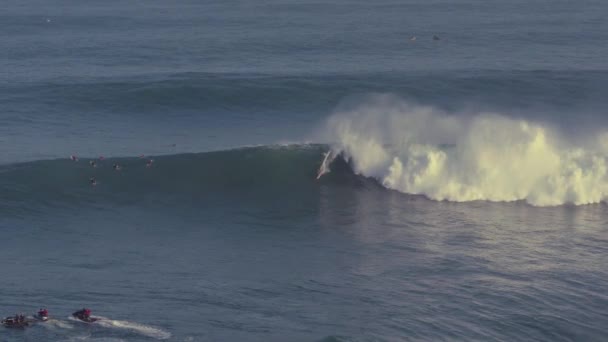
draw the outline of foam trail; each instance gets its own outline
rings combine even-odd
[[[608,134],[596,134],[577,144],[565,140],[558,132],[547,125],[509,118],[501,114],[483,113],[472,115],[449,115],[433,108],[413,106],[389,96],[379,96],[368,103],[350,110],[336,113],[329,120],[328,131],[336,142],[333,148],[335,154],[341,153],[352,165],[355,173],[375,178],[388,188],[411,194],[422,194],[434,200],[467,201],[481,200],[498,201],[511,201],[524,200],[536,206],[551,206],[569,203],[578,204],[598,203],[606,200],[608,193]]]
[[[160,340],[168,339],[172,336],[171,333],[155,327],[133,322],[116,320],[112,320],[104,317],[98,317],[102,319],[94,323],[98,325],[107,328],[116,328],[128,330],[132,331],[145,336]]]
[[[56,328],[63,329],[73,329],[74,327],[70,323],[55,319],[51,318],[48,321],[38,324],[46,328],[53,330],[58,329]]]
[[[97,338],[93,338],[89,336],[78,336],[70,338],[69,339],[64,341],[68,342],[73,341],[87,341],[106,342],[124,342],[125,340],[117,338],[109,338],[105,337]]]

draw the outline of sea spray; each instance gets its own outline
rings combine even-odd
[[[329,138],[335,141],[332,153],[344,155],[357,174],[374,178],[388,188],[411,194],[422,194],[434,200],[465,201],[483,200],[496,201],[514,201],[523,200],[533,205],[544,206],[598,203],[605,200],[608,194],[608,154],[606,134],[596,134],[583,142],[575,143],[567,139],[556,129],[547,124],[522,120],[495,113],[450,114],[433,108],[411,105],[390,96],[378,96],[365,104],[335,113],[328,122]]]

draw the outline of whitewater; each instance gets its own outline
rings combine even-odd
[[[495,201],[523,201],[540,206],[600,203],[606,199],[608,182],[607,176],[608,132],[599,132],[573,142],[550,125],[489,112],[460,114],[448,113],[432,107],[412,105],[390,96],[377,96],[368,103],[360,105],[355,109],[334,114],[328,121],[328,135],[335,138],[333,156],[342,155],[350,161],[355,171],[362,175],[375,178],[388,188],[411,194],[421,194],[435,200],[466,201],[484,200]]]

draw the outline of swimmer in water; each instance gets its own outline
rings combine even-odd
[[[97,183],[95,177],[90,177],[89,181],[92,186],[96,186]]]
[[[113,169],[117,171],[120,171],[121,170],[121,166],[117,164],[113,164]]]
[[[89,164],[93,167],[95,168],[97,165],[95,161],[91,160],[90,162],[89,160]]]
[[[149,167],[147,168],[151,167],[154,161],[155,160],[151,159],[146,163],[146,167]]]

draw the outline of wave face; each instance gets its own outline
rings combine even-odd
[[[552,206],[566,204],[586,204],[604,202],[608,195],[608,133],[599,131],[586,135],[584,139],[571,139],[551,125],[512,118],[499,113],[453,114],[430,107],[413,106],[392,96],[376,96],[368,102],[336,113],[328,122],[328,133],[335,139],[334,154],[341,154],[349,160],[357,174],[375,178],[386,187],[410,194],[422,194],[432,199],[463,202],[480,200],[497,201],[524,201],[537,206]]]
[[[315,189],[316,172],[328,147],[323,145],[288,145],[243,148],[223,151],[193,154],[181,154],[155,157],[109,158],[102,160],[95,159],[96,167],[90,165],[91,159],[82,158],[78,161],[73,161],[68,158],[38,161],[0,166],[0,211],[7,213],[22,213],[47,207],[55,209],[63,207],[70,210],[75,206],[88,205],[125,205],[149,202],[171,205],[176,200],[188,201],[197,200],[220,204],[235,199],[256,201],[275,198],[296,197],[301,198]],[[344,173],[351,172],[346,166],[342,175],[337,165],[331,177],[348,178]],[[95,177],[97,183],[94,187],[89,183],[90,177]],[[119,164],[122,169],[118,171],[113,170],[113,164]],[[150,168],[145,166],[150,158],[154,160]]]

